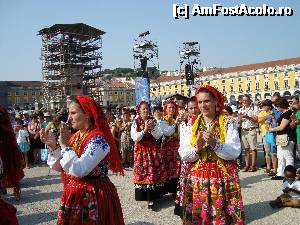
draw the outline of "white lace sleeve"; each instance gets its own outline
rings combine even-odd
[[[162,121],[160,127],[161,125],[161,129],[162,131],[164,136],[169,136],[173,135],[175,131],[176,125],[167,125],[169,124],[165,121]]]
[[[63,169],[62,168],[60,164],[61,154],[61,149],[59,148],[53,151],[50,151],[48,155],[47,163],[51,169],[52,169],[59,172]]]
[[[216,142],[215,151],[217,155],[221,158],[225,160],[233,160],[237,158],[240,154],[241,150],[241,144],[239,136],[237,122],[232,119],[228,121],[227,128],[225,143]]]
[[[109,152],[110,148],[107,142],[101,136],[97,135],[96,137],[90,139],[87,145],[84,150],[84,152],[79,158],[75,153],[72,148],[68,147],[64,148],[61,152],[62,157],[60,161],[61,166],[65,172],[74,176],[79,177],[83,177],[89,174]]]
[[[196,151],[196,148],[191,146],[190,142],[192,130],[192,127],[190,126],[185,126],[185,124],[181,124],[180,127],[180,146],[178,150],[181,160],[185,161],[192,162],[196,161],[199,157],[199,156]]]
[[[163,136],[163,133],[160,125],[154,125],[156,126],[152,129],[151,133],[152,135],[156,140]]]
[[[131,130],[131,137],[134,142],[137,142],[141,140],[142,139],[144,135],[144,131],[142,131],[138,132],[137,129],[137,125],[135,121],[132,123]]]

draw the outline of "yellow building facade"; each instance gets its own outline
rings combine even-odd
[[[42,87],[42,82],[40,81],[1,81],[1,86],[3,86],[2,90],[3,94],[1,96],[2,100],[1,98],[0,103],[7,107],[25,109],[31,109],[35,107],[36,102],[40,102],[43,96]]]
[[[240,95],[249,94],[253,100],[257,99],[268,98],[275,92],[279,92],[281,95],[285,96],[300,95],[299,87],[300,67],[300,57],[298,58],[294,58],[247,65],[224,68],[216,68],[199,73],[195,79],[195,85],[188,87],[185,83],[185,79],[183,79],[179,76],[171,77],[172,76],[164,77],[159,77],[159,79],[151,82],[150,89],[150,96],[152,100],[165,97],[166,96],[178,93],[187,96],[193,94],[197,86],[202,85],[209,84],[215,87],[223,93],[228,99],[233,97],[237,99]]]

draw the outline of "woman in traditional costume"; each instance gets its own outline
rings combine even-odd
[[[190,168],[186,180],[186,186],[184,196],[184,207],[183,224],[245,224],[244,217],[244,209],[243,205],[237,164],[235,160],[239,155],[241,150],[241,145],[238,133],[238,128],[237,124],[234,120],[227,117],[222,111],[224,107],[224,101],[223,96],[219,91],[209,85],[199,87],[196,93],[197,102],[200,112],[199,116],[195,117],[192,122],[192,133],[189,141],[186,145],[186,151],[180,152],[182,159],[195,163]]]
[[[60,129],[59,146],[57,146],[54,135],[50,132],[46,134],[45,129],[41,131],[41,140],[50,147],[51,153],[48,158],[47,162],[51,168],[61,172],[64,185],[64,189],[61,199],[62,204],[58,212],[57,224],[65,224],[80,225],[87,224],[124,225],[122,210],[116,188],[110,180],[108,176],[108,168],[116,173],[124,174],[119,155],[105,115],[99,105],[92,99],[86,96],[77,96],[71,102],[69,106],[69,116],[68,121],[74,129],[79,130],[69,138],[68,127],[63,123]]]
[[[163,112],[164,120],[160,125],[164,136],[163,139],[161,150],[163,156],[165,167],[167,174],[167,179],[165,185],[165,193],[171,193],[175,194],[176,192],[180,163],[180,158],[178,153],[179,145],[179,138],[178,127],[181,121],[180,122],[179,116],[177,119],[178,113],[178,107],[173,99],[168,99],[164,104],[164,108]]]
[[[8,112],[4,107],[0,106],[0,224],[18,225],[18,221],[16,215],[16,208],[12,205],[8,203],[3,199],[2,192],[6,192],[6,188],[13,188],[13,193],[17,200],[21,199],[20,198],[21,190],[19,181],[24,177],[23,169],[21,163],[22,161],[15,135],[15,134],[11,125]]]
[[[150,115],[150,108],[148,102],[141,102],[137,107],[137,116],[134,120],[131,129],[131,137],[135,143],[134,148],[134,160],[133,177],[133,181],[135,188],[135,201],[148,201],[148,208],[153,209],[155,200],[162,197],[164,193],[164,183],[166,179],[166,172],[164,168],[164,164],[160,150],[160,146],[157,140],[162,136],[162,132],[159,126],[156,125],[153,118]]]
[[[187,149],[185,148],[187,141],[189,144],[191,135],[192,127],[192,118],[198,115],[199,112],[198,107],[196,101],[196,97],[192,96],[187,102],[187,114],[183,121],[181,123],[179,127],[180,139],[180,146],[178,152],[184,151]],[[189,167],[194,163],[182,160],[180,166],[178,183],[176,196],[175,203],[174,214],[180,216],[182,219],[183,213],[183,208],[182,208],[184,196],[185,185],[185,181],[188,170],[189,172]]]

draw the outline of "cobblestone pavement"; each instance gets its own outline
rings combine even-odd
[[[21,225],[42,224],[55,224],[56,212],[59,206],[59,200],[62,189],[62,184],[59,175],[52,170],[48,176],[49,168],[45,165],[25,170],[26,175],[22,182],[22,197],[20,202],[15,202],[11,195],[11,189],[6,198],[18,208],[18,219]],[[267,203],[277,197],[281,192],[281,181],[271,181],[263,172],[263,168],[255,172],[240,173],[242,187],[242,191],[246,214],[246,220],[247,224],[256,225],[270,225],[285,224],[294,225],[299,224],[299,216],[300,209],[286,208],[279,210],[273,210]],[[110,178],[116,186],[120,197],[126,225],[158,225],[167,224],[172,225],[181,224],[181,220],[176,216],[173,215],[173,200],[171,196],[167,196],[163,199],[159,201],[156,211],[149,211],[145,202],[136,202],[134,199],[134,189],[131,181],[132,171],[127,169],[126,176],[122,177],[110,174]]]

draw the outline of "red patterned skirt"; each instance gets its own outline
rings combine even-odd
[[[124,222],[122,210],[119,198],[115,187],[108,177],[101,179],[85,179],[66,175],[64,185],[64,191],[61,200],[62,204],[58,212],[57,224],[62,225],[70,225],[68,224],[77,225],[124,225]]]
[[[191,167],[187,177],[183,203],[184,209],[184,213],[183,218],[184,224],[206,225],[213,224],[219,225],[232,224],[245,225],[244,216],[244,209],[242,199],[239,176],[238,175],[237,165],[235,161],[224,161],[224,163],[227,173],[218,167],[217,162],[198,162]]]
[[[178,183],[178,179],[180,164],[180,158],[178,153],[179,145],[179,139],[177,138],[167,138],[163,141],[161,151],[163,156],[165,167],[167,174],[167,179],[165,185],[165,189],[166,193],[176,193],[176,188]]]
[[[151,201],[163,196],[164,183],[166,179],[166,173],[163,161],[162,156],[159,150],[159,146],[155,139],[143,139],[134,145],[134,159],[133,178],[133,182],[135,186],[135,199],[138,201]]]
[[[175,203],[174,214],[180,216],[182,219],[183,213],[183,209],[182,207],[183,203],[185,186],[187,173],[189,172],[189,168],[193,165],[193,163],[185,161],[181,161],[181,164],[180,169],[178,182],[176,196]]]
[[[17,225],[19,224],[16,216],[16,208],[12,205],[6,202],[0,197],[0,224],[3,225]]]

